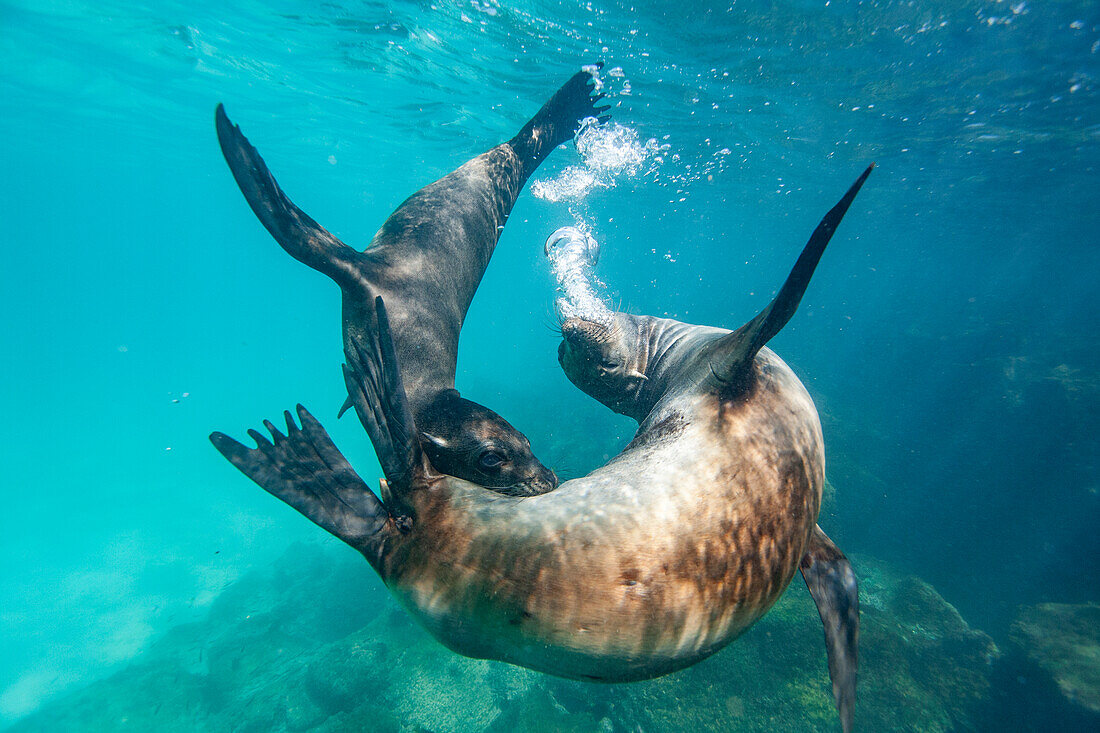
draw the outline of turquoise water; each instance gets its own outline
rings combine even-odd
[[[0,726],[129,665],[171,628],[204,618],[220,593],[252,569],[267,567],[295,543],[339,544],[238,474],[206,441],[213,428],[237,435],[301,401],[317,415],[365,478],[381,472],[355,418],[334,417],[344,397],[338,291],[329,281],[289,258],[254,219],[225,166],[214,135],[213,109],[223,101],[297,204],[345,241],[363,246],[390,211],[410,193],[513,134],[580,65],[602,59],[615,121],[654,145],[643,161],[568,201],[522,194],[463,329],[458,385],[465,396],[492,406],[528,435],[538,456],[564,476],[582,475],[622,448],[634,428],[572,388],[556,364],[552,280],[542,243],[557,227],[584,222],[603,246],[598,272],[609,302],[625,310],[735,328],[767,303],[818,220],[869,161],[879,165],[831,244],[796,317],[772,344],[806,384],[822,413],[830,479],[838,493],[820,523],[845,551],[884,560],[932,585],[970,623],[1006,647],[1020,605],[1100,602],[1100,373],[1097,233],[1100,229],[1100,7],[1091,2],[728,2],[720,4],[499,2],[311,3],[283,0],[267,3],[0,2],[3,263],[2,432],[5,510],[0,515]],[[570,147],[555,152],[533,179],[548,185],[586,160]]]

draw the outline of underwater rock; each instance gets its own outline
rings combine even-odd
[[[862,618],[860,696],[863,707],[862,723],[866,730],[909,730],[932,731],[970,730],[976,728],[980,710],[990,695],[993,666],[1002,653],[989,635],[969,627],[961,615],[928,584],[914,576],[898,576],[887,567],[862,557],[852,563],[860,573]]]
[[[1100,604],[1072,605],[1068,604],[1046,603],[1022,608],[1012,627],[1012,639],[1041,670],[1051,678],[1067,701],[1088,711],[1100,714]]]
[[[368,566],[351,553],[296,546],[271,569],[249,573],[227,588],[212,606],[208,620],[174,628],[123,671],[49,704],[9,729],[14,732],[151,730],[164,731],[393,731],[397,733],[503,733],[507,731],[617,732],[692,731],[834,731],[837,727],[817,610],[803,586],[794,584],[767,615],[729,648],[689,669],[648,682],[605,685],[562,680],[500,663],[462,658],[433,641],[390,597]],[[971,628],[931,586],[870,559],[858,557],[852,561],[862,583],[861,668],[856,713],[857,730],[951,731],[977,728],[973,710],[988,695],[990,662],[999,654],[990,637]]]

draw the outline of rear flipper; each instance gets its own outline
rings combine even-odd
[[[385,305],[381,296],[375,299],[377,330],[364,332],[362,338],[356,338],[345,352],[348,363],[343,368],[349,399],[370,438],[397,507],[404,509],[400,498],[413,488],[414,480],[428,471],[428,464],[421,449],[415,424],[403,385]]]
[[[567,81],[509,143],[524,164],[523,174],[525,178],[530,176],[542,161],[559,145],[571,139],[578,128],[581,120],[590,117],[597,118],[600,123],[608,121],[610,116],[607,112],[609,105],[595,105],[606,95],[593,93],[597,91],[597,80],[593,72],[585,70],[577,73]],[[599,62],[594,67],[602,69],[603,63]]]
[[[283,192],[258,152],[226,115],[223,105],[219,104],[216,109],[216,129],[222,152],[238,185],[255,214],[284,250],[296,259],[313,268],[328,275],[342,287],[356,282],[361,255],[331,234],[295,205]]]
[[[801,561],[800,568],[823,622],[828,656],[828,665],[836,704],[844,732],[848,733],[852,728],[855,698],[859,625],[858,591],[856,578],[846,557],[819,527],[815,526],[806,554]]]
[[[726,396],[731,397],[743,392],[747,386],[755,356],[766,343],[782,329],[794,314],[807,288],[818,262],[841,220],[874,167],[872,162],[864,171],[841,199],[825,216],[814,231],[780,290],[768,306],[749,322],[717,342],[710,368]]]
[[[266,490],[298,511],[327,531],[363,553],[376,569],[380,569],[381,552],[387,537],[395,531],[389,515],[382,503],[370,490],[338,450],[320,423],[302,406],[297,405],[300,429],[289,412],[284,412],[287,434],[283,435],[271,422],[263,421],[272,439],[255,430],[247,431],[257,444],[257,448],[250,448],[220,432],[211,433],[210,439],[217,450],[242,472]]]

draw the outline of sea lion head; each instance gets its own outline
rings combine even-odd
[[[448,389],[439,393],[421,413],[417,424],[423,449],[434,469],[442,473],[458,477],[504,494],[518,496],[532,496],[552,491],[558,484],[557,476],[534,456],[528,439],[496,412],[475,402],[462,398],[456,390]]]
[[[649,378],[646,373],[648,351],[645,347],[648,340],[638,319],[627,314],[615,312],[607,323],[574,317],[565,320],[561,329],[563,339],[558,350],[559,363],[569,380],[585,393],[616,412],[633,417],[646,414],[639,396]]]

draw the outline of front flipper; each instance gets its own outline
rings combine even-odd
[[[427,463],[419,443],[418,435],[401,376],[385,305],[381,296],[375,299],[377,330],[365,332],[344,351],[349,364],[342,366],[350,400],[374,447],[388,485],[398,501],[411,489],[415,479],[425,471]]]
[[[390,517],[382,503],[355,472],[317,420],[303,406],[297,405],[300,429],[289,412],[285,412],[287,434],[283,435],[271,422],[263,421],[271,436],[271,440],[255,429],[248,431],[258,446],[251,449],[219,431],[212,433],[209,438],[217,450],[242,472],[271,494],[288,504],[327,531],[364,554],[376,569],[380,568],[380,555],[386,539],[394,530]]]
[[[294,204],[281,189],[260,155],[243,134],[227,117],[223,105],[219,104],[216,109],[216,127],[218,139],[224,156],[239,187],[257,217],[285,251],[301,262],[329,276],[342,287],[357,282],[361,255],[330,233]]]
[[[857,580],[846,557],[819,527],[815,526],[806,555],[801,559],[800,570],[818,608],[824,628],[828,657],[828,665],[836,704],[845,733],[851,731],[854,711],[859,628],[859,613]]]
[[[524,177],[529,177],[544,159],[559,145],[572,139],[582,120],[591,117],[602,124],[610,119],[609,105],[596,105],[606,95],[597,93],[597,79],[593,71],[586,69],[575,74],[559,89],[509,143],[522,162]],[[598,69],[604,65],[600,62],[594,65]]]

